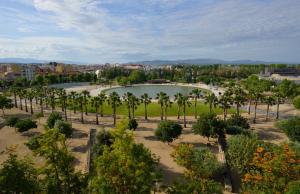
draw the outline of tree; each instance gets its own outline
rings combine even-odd
[[[15,125],[15,126],[18,131],[18,132],[22,132],[30,130],[30,129],[35,128],[37,127],[36,122],[31,120],[32,119],[20,119],[22,120],[18,120],[16,124]]]
[[[227,115],[227,111],[231,106],[233,102],[232,101],[231,94],[227,91],[225,91],[224,94],[221,94],[220,92],[220,97],[218,101],[219,103],[220,108],[224,109],[223,110],[223,115],[224,121],[226,121]]]
[[[157,94],[156,99],[158,100],[158,104],[160,104],[160,114],[161,120],[163,120],[164,114],[165,99],[167,95],[166,93],[162,92],[158,93]]]
[[[128,119],[131,119],[131,109],[130,98],[133,94],[130,92],[126,92],[123,97],[123,99],[127,106],[128,112]]]
[[[99,125],[99,105],[100,97],[98,96],[94,96],[96,97],[92,97],[91,100],[91,106],[95,108],[96,112],[96,124]]]
[[[132,113],[132,119],[136,118],[135,117],[135,111],[139,105],[140,103],[140,101],[136,96],[132,95],[129,97],[129,102],[131,107]]]
[[[194,115],[196,120],[198,115],[197,110],[197,104],[198,104],[197,100],[201,97],[202,91],[201,89],[197,88],[195,88],[195,90],[194,88],[190,94],[194,100]]]
[[[99,95],[98,93],[99,100],[100,112],[100,116],[103,117],[103,107],[105,102],[107,98],[107,97],[104,91],[102,91]]]
[[[212,113],[206,113],[199,116],[201,117],[197,120],[197,121],[192,127],[193,132],[196,134],[198,134],[207,137],[207,138],[209,142],[209,138],[212,137],[223,136],[224,132],[225,125],[223,121],[218,118],[217,118],[216,114]]]
[[[149,97],[147,93],[144,93],[141,97],[140,99],[142,104],[143,102],[144,106],[144,116],[145,120],[148,120],[148,116],[147,107],[151,102],[151,98]]]
[[[240,108],[242,104],[243,106],[246,100],[246,94],[244,90],[238,85],[237,85],[233,87],[228,90],[231,90],[232,98],[233,101],[236,105],[236,112],[239,116],[240,112]]]
[[[13,150],[9,150],[8,152],[9,156],[7,160],[2,163],[2,167],[0,170],[0,192],[3,193],[37,193],[39,190],[39,185],[37,175],[37,171],[33,166],[32,162],[31,162],[27,159],[18,159],[17,155],[15,154]]]
[[[5,125],[11,127],[15,127],[16,123],[20,120],[19,119],[18,117],[10,117],[5,120]]]
[[[206,94],[204,98],[205,98],[205,103],[208,104],[209,104],[209,110],[211,114],[212,110],[212,109],[214,106],[215,108],[218,103],[218,99],[215,95],[215,94],[210,92]]]
[[[83,112],[84,114],[84,98],[82,94],[78,94],[80,95],[77,95],[77,99],[76,100],[79,105],[79,107],[81,115],[81,123],[84,123]]]
[[[298,181],[293,181],[289,182],[287,189],[287,192],[284,194],[299,194],[300,192],[300,180],[296,180]]]
[[[254,90],[253,94],[254,104],[254,112],[253,123],[257,123],[256,122],[257,106],[259,101],[262,100],[263,97],[262,92],[261,90]]]
[[[15,86],[11,87],[10,88],[9,90],[12,95],[13,93],[14,100],[14,104],[15,108],[18,108],[17,101],[17,96],[19,90],[21,90],[17,87],[13,87]]]
[[[83,102],[85,109],[85,115],[89,114],[88,113],[87,109],[88,99],[90,96],[90,92],[86,90],[85,90],[83,91],[82,92],[83,98]]]
[[[119,93],[113,92],[109,95],[108,102],[110,104],[113,111],[113,124],[116,125],[116,111],[117,107],[119,107],[122,103],[119,95],[117,94]]]
[[[74,91],[71,91],[68,97],[69,97],[70,103],[73,110],[73,113],[76,114],[76,104],[77,100],[76,102],[78,94]]]
[[[44,116],[40,111],[39,113],[35,113],[34,116],[34,118],[38,120],[38,121],[40,125],[40,118],[44,117]]]
[[[296,109],[300,109],[300,96],[298,96],[293,99],[293,104]]]
[[[68,96],[65,90],[66,89],[59,89],[58,92],[59,97],[62,110],[63,113],[64,111],[64,115],[66,121],[67,119],[67,104]]]
[[[56,94],[56,89],[54,88],[48,88],[47,90],[48,96],[48,101],[50,102],[52,113],[55,109]]]
[[[238,126],[245,129],[249,129],[250,127],[250,126],[247,119],[240,115],[236,114],[232,114],[230,118],[228,119],[226,123],[228,127],[229,126]]]
[[[179,124],[172,121],[161,121],[158,126],[156,130],[155,131],[155,136],[160,140],[164,142],[168,142],[169,143],[173,141],[175,139],[180,136],[182,132],[182,128]]]
[[[164,101],[164,112],[165,120],[167,120],[167,112],[168,108],[172,106],[172,103],[169,97],[170,96],[165,96]]]
[[[1,94],[0,95],[0,109],[2,109],[3,118],[5,115],[5,111],[3,110],[8,109],[9,109],[13,107],[12,100]]]
[[[174,101],[177,102],[178,109],[177,112],[177,119],[180,119],[180,115],[182,104],[183,94],[181,93],[177,93],[173,96],[175,97]]]
[[[55,128],[59,130],[59,132],[65,135],[65,137],[70,138],[73,132],[73,129],[70,123],[60,120],[56,120],[54,127]]]
[[[135,193],[150,193],[156,182],[158,182],[160,175],[157,170],[158,159],[151,153],[149,149],[145,148],[143,144],[139,144],[135,143],[131,134],[126,132],[123,130],[117,130],[114,134],[115,139],[110,146],[104,145],[103,153],[95,160],[95,175],[91,178],[89,186],[91,193],[122,193],[126,194]]]
[[[33,106],[32,102],[34,97],[35,97],[35,93],[31,90],[28,90],[27,93],[27,98],[29,99],[30,105],[30,112],[32,116],[34,112],[33,111]]]
[[[85,193],[81,190],[86,187],[86,179],[84,175],[80,173],[75,171],[73,164],[74,162],[74,158],[69,152],[67,148],[65,136],[59,132],[59,129],[49,129],[37,139],[37,145],[33,150],[34,154],[44,158],[46,161],[41,174],[43,178],[42,182],[45,193],[60,193],[64,194],[77,193]]]
[[[276,123],[276,127],[277,127],[285,132],[285,133],[289,138],[289,139],[293,141],[297,141],[300,142],[300,118],[298,115],[297,117],[293,117],[283,120],[279,121]]]
[[[184,116],[184,126],[186,129],[186,107],[191,105],[190,101],[189,100],[189,96],[183,96],[182,99],[183,112]]]
[[[62,115],[61,117],[60,113],[56,112],[52,112],[49,116],[47,120],[47,127],[51,129],[52,128],[54,127],[56,121],[58,120],[62,120]]]
[[[266,117],[266,121],[268,121],[269,116],[269,112],[270,106],[272,106],[276,104],[276,101],[274,97],[272,96],[266,96],[262,98],[263,102],[267,104]]]
[[[300,176],[300,167],[299,158],[291,148],[287,144],[283,144],[283,145],[275,148],[273,147],[257,147],[253,156],[250,162],[246,167],[247,171],[244,176],[243,181],[243,192],[260,193],[284,193],[288,188],[290,182],[294,181],[299,180]]]

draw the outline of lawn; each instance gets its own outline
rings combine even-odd
[[[160,106],[157,102],[153,102],[148,105],[147,110],[148,108],[148,116],[151,117],[155,117],[160,116]],[[198,102],[197,106],[198,114],[209,112],[209,106],[206,104],[199,102]],[[178,106],[175,102],[169,109],[168,107],[167,114],[169,116],[177,116],[177,112]],[[122,105],[117,108],[117,114],[120,115],[127,115],[128,111],[127,107],[125,103],[122,104]],[[144,116],[144,104],[140,104],[136,110],[135,111],[135,116]],[[112,111],[111,106],[106,103],[105,102],[103,109],[104,115],[111,115]],[[186,108],[187,109],[186,114],[188,116],[193,116],[194,114],[194,105],[193,102],[191,106]],[[221,114],[223,113],[222,109],[218,108],[213,108],[213,112],[217,114]],[[96,113],[95,112],[95,108],[94,108],[89,105],[88,106],[88,112]],[[227,112],[229,113],[233,113],[235,109],[231,109]],[[181,110],[181,115],[183,115],[182,111]]]

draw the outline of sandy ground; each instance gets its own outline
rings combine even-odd
[[[184,173],[184,169],[176,164],[170,155],[176,145],[180,143],[190,143],[197,147],[203,146],[207,147],[207,142],[212,145],[208,147],[215,153],[217,153],[217,146],[213,138],[209,143],[206,138],[193,134],[191,130],[191,123],[196,120],[192,117],[187,117],[188,125],[184,130],[180,138],[169,145],[161,142],[156,139],[154,135],[154,131],[156,128],[159,121],[158,117],[153,117],[146,121],[142,118],[138,118],[139,127],[134,133],[136,142],[144,144],[154,154],[160,158],[159,164],[163,174],[163,183],[167,185]],[[88,131],[92,128],[99,130],[105,129],[112,130],[112,119],[110,115],[99,119],[101,124],[100,126],[95,125],[95,115],[90,113],[88,116],[84,115],[85,123],[84,125],[79,122],[80,114],[77,113],[76,115],[72,114],[72,125],[75,130],[73,136],[68,141],[69,148],[76,158],[75,165],[76,169],[84,171],[86,170],[87,151],[87,145]],[[24,144],[31,136],[44,132],[45,118],[42,118],[38,128],[24,133],[18,133],[14,131],[14,129],[3,125],[3,118],[0,118],[0,152],[2,152],[8,147],[13,145],[17,145],[17,151],[20,156],[27,156],[32,158],[37,165],[43,164],[43,159],[34,157],[31,152]],[[274,117],[271,113],[269,122],[265,122],[265,116],[263,110],[266,110],[264,105],[258,107],[261,113],[258,112],[257,124],[251,124],[261,139],[279,144],[280,143],[288,140],[284,133],[274,127]],[[284,117],[299,115],[299,111],[295,110],[291,105],[280,105],[281,115]],[[31,116],[24,111],[20,111],[19,109],[14,108],[5,112],[8,116],[29,117]],[[7,155],[3,153],[0,156],[0,164],[7,159]],[[242,114],[251,120],[254,114],[249,115],[246,112]],[[177,120],[177,117],[169,117],[170,120]],[[48,110],[45,115],[49,115],[50,111]],[[271,111],[272,113],[276,107],[274,106]]]

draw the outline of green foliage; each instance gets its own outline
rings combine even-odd
[[[60,120],[56,120],[54,127],[55,128],[59,129],[59,132],[65,135],[67,138],[71,137],[72,133],[73,133],[73,129],[70,123]]]
[[[96,167],[95,174],[91,179],[89,186],[91,193],[110,193],[114,194],[121,193],[150,193],[154,185],[158,180],[160,174],[157,171],[158,159],[154,158],[151,152],[141,144],[136,144],[133,139],[132,135],[122,130],[118,129],[114,134],[115,139],[113,144],[110,147],[104,146],[103,154],[98,157],[94,162]]]
[[[300,109],[300,96],[298,96],[293,99],[293,104],[296,109]]]
[[[62,120],[62,115],[61,117],[60,113],[56,112],[52,112],[49,116],[47,120],[47,125],[49,129],[50,127],[50,129],[54,127],[56,121],[58,120]]]
[[[209,140],[209,137],[213,137],[222,136],[224,135],[224,130],[225,126],[224,122],[217,117],[216,114],[212,113],[207,113],[200,115],[200,117],[197,121],[193,126],[192,129],[195,134],[198,134],[207,137]]]
[[[203,179],[199,180],[192,180],[188,179],[183,183],[175,182],[168,188],[166,193],[171,194],[199,194],[222,194],[223,192],[223,188],[221,184],[216,182],[212,180]]]
[[[18,132],[22,132],[27,131],[33,128],[36,128],[37,126],[36,122],[31,120],[32,119],[21,119],[23,120],[18,120],[16,124],[15,125],[15,126],[18,131]]]
[[[38,149],[41,145],[40,146],[39,139],[43,136],[41,135],[37,135],[33,137],[28,140],[29,141],[24,144],[31,150],[35,150]]]
[[[102,155],[105,147],[106,147],[110,148],[114,141],[114,137],[111,133],[111,132],[104,130],[101,131],[97,133],[99,134],[97,134],[95,144],[94,144],[92,149],[94,154],[97,156],[98,156]]]
[[[293,181],[288,184],[288,188],[286,193],[285,191],[285,194],[299,194],[300,192],[300,180],[296,181]]]
[[[252,157],[258,144],[262,143],[259,141],[257,136],[253,135],[248,136],[244,135],[235,135],[237,136],[233,136],[228,139],[228,148],[226,152],[226,158],[229,165],[231,169],[236,170],[241,177],[244,174],[246,165],[248,164]]]
[[[232,126],[227,126],[225,130],[226,134],[236,135],[239,134],[246,134],[250,133],[250,131],[239,126],[234,126],[234,125]]]
[[[158,126],[158,127],[155,131],[155,136],[160,140],[164,142],[171,142],[179,136],[181,135],[182,131],[182,126],[177,123],[173,121],[161,121]]]
[[[128,123],[128,129],[132,130],[136,130],[138,126],[138,124],[136,120],[137,119],[130,119]]]
[[[297,141],[300,142],[300,118],[298,115],[297,117],[293,117],[285,120],[282,120],[277,122],[276,125],[279,129],[283,130],[289,138],[289,139],[293,141]]]
[[[3,116],[5,115],[4,110],[5,109],[9,109],[13,107],[13,104],[11,99],[6,97],[7,96],[2,95],[1,93],[0,95],[0,108],[1,110],[2,108]]]
[[[5,120],[5,125],[12,127],[14,127],[19,120],[19,118],[17,117],[10,117]]]
[[[237,114],[233,114],[227,121],[227,123],[226,121],[227,126],[238,126],[245,129],[249,129],[250,127],[250,126],[246,118],[242,117],[242,116]]]
[[[2,167],[0,170],[0,193],[22,193],[26,194],[33,193],[37,193],[38,191],[39,183],[38,185],[37,174],[37,170],[34,168],[32,163],[28,160],[22,159],[18,159],[17,155],[11,152],[10,151],[8,159],[2,163]]]

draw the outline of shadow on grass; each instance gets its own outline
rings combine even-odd
[[[163,178],[162,183],[163,185],[168,186],[172,184],[175,180],[180,180],[182,177],[183,173],[176,172],[172,169],[165,165],[160,163],[158,166],[162,171]]]
[[[88,134],[79,130],[75,129],[74,130],[72,136],[72,138],[87,138],[88,136]]]
[[[21,133],[21,136],[29,137],[33,137],[42,134],[40,132],[34,131],[28,131]]]
[[[274,140],[278,140],[282,139],[282,137],[276,134],[272,133],[269,131],[259,130],[261,131],[257,131],[257,133],[260,139],[265,140],[271,140],[269,141]]]
[[[157,137],[153,136],[146,136],[144,137],[146,140],[155,141],[159,141],[159,139]]]

